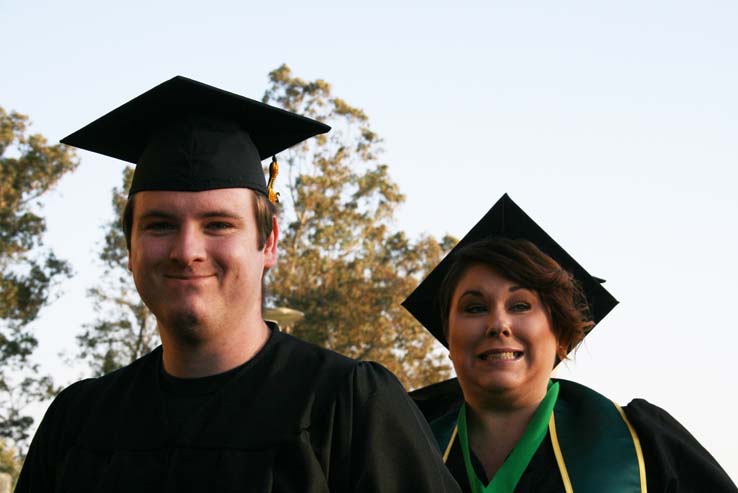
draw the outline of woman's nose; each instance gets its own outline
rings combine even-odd
[[[500,315],[494,312],[490,318],[489,317],[486,333],[487,337],[507,336],[511,336],[511,326],[510,322],[504,315]]]

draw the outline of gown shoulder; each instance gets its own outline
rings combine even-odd
[[[623,410],[636,431],[641,444],[646,464],[646,472],[649,491],[674,493],[704,491],[720,493],[725,492],[738,493],[738,489],[718,463],[702,445],[695,439],[693,435],[665,410],[643,399],[638,398],[631,401]]]

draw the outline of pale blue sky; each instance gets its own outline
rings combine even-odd
[[[56,140],[158,83],[179,74],[256,98],[264,93],[267,72],[285,62],[303,79],[323,78],[332,84],[336,94],[368,112],[375,130],[385,138],[386,159],[407,200],[399,215],[400,225],[414,235],[422,233],[463,235],[505,191],[595,275],[608,279],[607,287],[621,302],[559,375],[588,384],[623,404],[642,396],[676,416],[717,458],[734,479],[738,479],[738,440],[732,426],[738,391],[734,378],[738,347],[736,231],[738,166],[738,3],[731,1],[499,2],[413,2],[397,8],[387,1],[352,7],[345,2],[324,2],[308,8],[304,2],[127,2],[116,5],[89,1],[0,0],[0,29],[4,48],[0,94],[0,105],[32,116],[34,130]],[[38,358],[63,381],[78,375],[63,366],[57,352],[72,347],[81,324],[92,319],[84,293],[100,273],[93,265],[102,236],[101,225],[110,218],[109,192],[118,182],[122,164],[81,151],[81,165],[47,201],[48,245],[73,263],[78,275],[64,287],[66,292],[37,325],[42,342]]]

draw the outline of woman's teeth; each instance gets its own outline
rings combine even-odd
[[[485,353],[480,356],[482,360],[513,360],[519,358],[523,353],[516,351],[511,351],[509,352],[503,352]]]

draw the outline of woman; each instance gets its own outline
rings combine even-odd
[[[574,383],[550,378],[553,369],[618,302],[522,211],[505,195],[403,304],[448,348],[458,378],[416,391],[413,396],[432,426],[447,466],[465,491],[515,492],[717,492],[738,490],[708,452],[666,412],[639,398],[622,408],[590,389]]]

